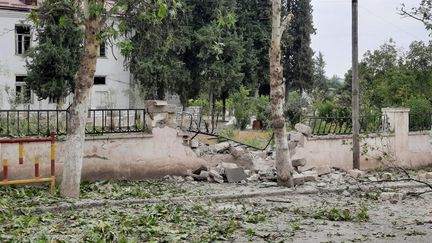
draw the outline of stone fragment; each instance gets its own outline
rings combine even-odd
[[[290,131],[292,132],[289,132],[288,137],[289,135],[289,141],[297,142],[297,145],[304,146],[305,137],[302,133],[294,131]]]
[[[265,171],[270,169],[274,166],[275,162],[272,160],[265,160],[259,157],[251,156],[252,164],[253,164],[253,168],[258,171]]]
[[[306,171],[302,173],[301,174],[305,176],[304,178],[305,182],[310,182],[319,180],[318,179],[318,174],[314,171]]]
[[[252,175],[248,178],[247,179],[248,181],[253,182],[258,181],[260,179],[260,175],[258,174],[254,174]]]
[[[233,157],[237,159],[241,157],[245,154],[245,150],[244,149],[240,147],[236,147],[230,146],[229,149],[229,151]]]
[[[321,182],[317,184],[317,187],[325,187],[328,185],[326,183],[322,182]]]
[[[244,170],[245,174],[249,177],[253,175],[254,173],[250,170],[246,170],[248,169]]]
[[[351,176],[355,178],[359,178],[365,176],[366,174],[366,172],[356,169],[352,169],[354,170],[349,170],[348,172],[350,175]]]
[[[238,165],[234,163],[222,162],[221,165],[221,167],[225,169],[225,170],[227,169],[231,169],[238,168]]]
[[[206,166],[202,165],[200,167],[193,171],[192,172],[193,174],[200,175],[201,171],[207,171],[208,169]]]
[[[425,175],[426,179],[432,179],[432,172],[430,172],[426,173],[426,177]]]
[[[394,192],[384,192],[380,194],[380,199],[383,201],[387,201],[396,202],[404,199],[405,198],[405,194],[404,193]]]
[[[305,166],[306,164],[306,159],[303,157],[294,157],[296,158],[292,158],[292,166],[294,167],[298,167]]]
[[[225,169],[225,173],[227,180],[229,183],[233,183],[240,182],[247,179],[247,175],[245,174],[243,169],[241,168],[234,168],[230,169]]]
[[[293,184],[296,185],[303,185],[305,182],[305,176],[301,174],[294,174],[293,177]]]
[[[212,170],[209,171],[209,178],[213,179],[215,182],[222,183],[224,182],[223,176],[221,175],[216,171],[212,169]]]
[[[382,180],[388,181],[392,180],[393,176],[392,173],[384,173],[381,177]]]
[[[265,151],[253,151],[251,152],[254,156],[259,157],[263,159],[266,159],[268,157],[268,153]]]
[[[193,149],[195,149],[199,147],[199,141],[195,140],[190,140],[190,147]]]
[[[378,180],[376,177],[372,176],[367,178],[369,179],[369,181],[373,182],[377,182]]]
[[[213,151],[217,153],[221,153],[227,150],[228,148],[229,150],[230,144],[227,142],[221,142],[223,143],[218,143],[213,145]]]
[[[331,172],[331,168],[328,166],[318,166],[320,167],[315,167],[314,170],[318,175],[318,176],[327,175],[325,174],[330,174]]]
[[[342,192],[342,195],[346,197],[352,196],[351,195],[351,193],[349,191],[345,190]]]
[[[199,175],[202,177],[206,178],[210,176],[208,175],[210,175],[208,171],[201,171]]]
[[[330,181],[333,182],[340,183],[344,182],[344,179],[342,175],[340,174],[338,174],[334,173],[336,174],[331,174],[330,177]]]
[[[306,136],[310,136],[312,133],[312,129],[308,126],[304,124],[299,123],[295,125],[295,130],[296,130]]]
[[[186,176],[185,179],[187,181],[194,181],[194,177],[190,176]]]

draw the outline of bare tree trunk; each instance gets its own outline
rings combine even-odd
[[[272,115],[272,126],[274,130],[275,137],[276,163],[278,185],[283,186],[292,187],[293,185],[292,175],[293,171],[289,153],[288,144],[285,127],[285,119],[283,115],[283,106],[285,102],[285,86],[283,80],[283,69],[281,63],[281,37],[285,28],[289,21],[290,15],[285,19],[283,25],[281,25],[281,0],[272,0],[272,36],[270,52],[270,91]]]
[[[80,66],[75,78],[75,87],[74,98],[70,110],[68,129],[68,133],[65,146],[66,149],[61,188],[61,195],[64,197],[75,198],[79,198],[80,189],[81,173],[83,158],[83,153],[85,137],[85,128],[88,110],[90,93],[96,68],[97,56],[97,52],[99,45],[97,39],[97,35],[100,31],[100,20],[96,17],[88,17],[85,22],[85,36],[83,52]],[[89,9],[84,9],[85,13]]]

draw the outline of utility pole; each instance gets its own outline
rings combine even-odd
[[[359,92],[358,69],[358,0],[352,0],[352,121],[353,145],[353,169],[360,169],[360,149],[359,134],[360,130],[359,117],[360,110],[359,103]]]

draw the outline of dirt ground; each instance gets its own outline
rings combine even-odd
[[[235,209],[241,207],[253,207],[262,209],[268,212],[266,219],[255,224],[245,223],[243,227],[244,231],[238,231],[229,242],[339,242],[432,242],[432,195],[425,194],[421,198],[415,197],[408,197],[397,202],[385,201],[360,193],[349,195],[345,195],[333,193],[321,193],[314,195],[295,195],[259,198],[230,203],[218,203],[213,207]],[[331,214],[327,215],[322,212],[330,212],[333,208],[335,212],[348,209],[353,219],[334,219]],[[366,210],[367,220],[363,221],[356,216],[362,209]],[[209,187],[215,187],[214,183]]]

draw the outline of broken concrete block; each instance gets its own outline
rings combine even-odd
[[[349,191],[345,190],[342,192],[342,195],[346,197],[352,196],[351,195],[351,193]]]
[[[295,130],[296,130],[301,133],[305,135],[306,136],[308,136],[312,135],[312,129],[308,126],[304,124],[299,123],[295,125]]]
[[[317,187],[325,187],[328,185],[326,183],[322,182],[321,182],[317,184]]]
[[[318,174],[314,171],[306,171],[302,173],[301,174],[305,176],[304,178],[305,182],[317,181],[318,179]]]
[[[301,174],[294,174],[293,177],[293,184],[296,185],[303,185],[305,182],[305,176]]]
[[[366,172],[356,169],[352,169],[354,170],[349,170],[348,172],[350,175],[351,176],[355,178],[357,178],[362,177],[366,175]]]
[[[302,133],[294,131],[291,131],[289,134],[289,141],[297,142],[298,145],[303,146],[304,146],[305,137]]]
[[[211,178],[215,181],[219,183],[223,183],[224,181],[223,176],[221,175],[216,171],[212,169],[212,170],[209,171],[209,178]]]
[[[333,182],[341,183],[344,182],[344,179],[342,175],[340,174],[331,174],[330,177],[330,181]]]
[[[233,169],[238,168],[238,165],[233,163],[223,162],[221,163],[221,167],[225,169],[225,170],[228,169]]]
[[[263,159],[266,159],[268,157],[268,153],[265,151],[253,151],[251,152],[254,156],[259,157]]]
[[[248,181],[253,182],[258,181],[260,179],[260,175],[259,174],[255,174],[247,178]]]
[[[230,152],[233,157],[237,159],[241,157],[245,154],[245,150],[244,149],[240,147],[236,147],[230,146],[229,149]]]
[[[404,199],[405,198],[405,194],[404,193],[394,192],[384,192],[380,194],[380,199],[383,201],[387,201],[396,202]]]
[[[205,170],[201,171],[199,175],[202,177],[206,177],[205,178],[209,177],[209,175],[210,175],[208,171],[203,171]]]
[[[318,175],[318,176],[327,175],[325,174],[330,174],[331,172],[331,168],[328,166],[318,166],[320,167],[315,167],[314,170]]]
[[[292,166],[294,167],[298,167],[305,166],[306,164],[306,159],[303,157],[294,157],[296,158],[292,158]]]
[[[227,150],[228,148],[229,150],[230,144],[227,142],[221,142],[223,143],[214,144],[213,147],[213,151],[217,153],[221,153]]]
[[[206,166],[202,165],[200,167],[193,171],[192,172],[193,174],[200,175],[201,171],[208,171],[208,168]]]
[[[225,169],[225,173],[227,180],[229,183],[233,183],[240,182],[247,179],[247,176],[242,168],[234,168],[230,169]]]
[[[193,149],[195,149],[199,147],[199,142],[196,140],[190,140],[189,143],[190,143],[190,147]]]
[[[383,180],[389,181],[392,180],[393,176],[392,173],[384,173],[381,177],[382,181]]]

